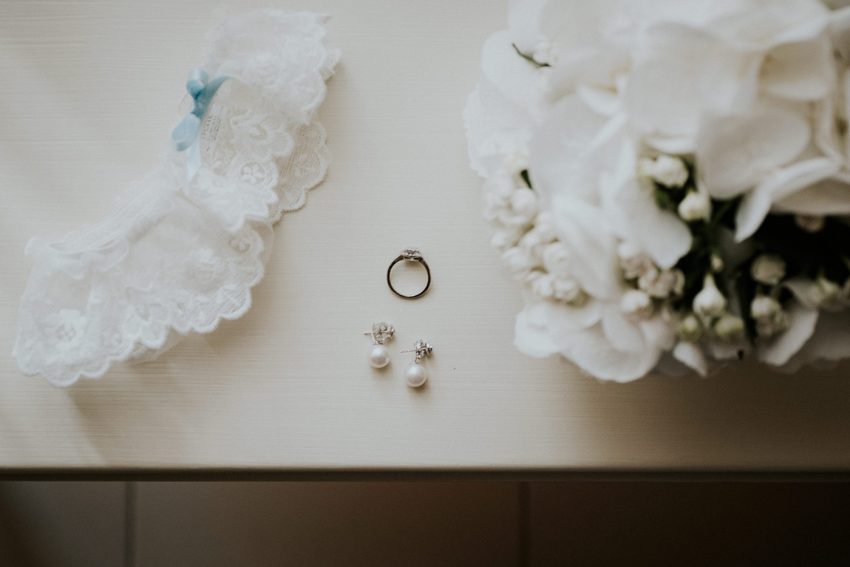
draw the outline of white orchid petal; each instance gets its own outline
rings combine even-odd
[[[648,343],[662,349],[667,350],[672,348],[676,341],[676,333],[673,325],[666,321],[660,316],[656,316],[640,322],[640,327],[645,338]]]
[[[598,43],[607,27],[616,21],[621,9],[620,0],[595,0],[591,3],[584,0],[559,0],[547,2],[540,17],[541,32],[555,43],[560,53],[566,56],[579,49]]]
[[[637,61],[630,74],[624,97],[625,105],[633,125],[644,135],[655,138],[678,138],[693,139],[697,134],[700,117],[706,111],[724,115],[736,110],[745,110],[751,106],[757,94],[757,75],[761,60],[759,54],[734,49],[705,30],[683,24],[667,22],[650,27],[637,54]]]
[[[692,369],[702,376],[706,376],[708,371],[708,366],[706,358],[702,350],[695,343],[680,341],[673,350],[673,355],[675,359]]]
[[[808,360],[840,360],[850,357],[850,320],[845,313],[821,313],[814,334],[804,348],[804,354]]]
[[[551,110],[532,140],[530,152],[530,170],[533,187],[544,196],[544,200],[557,193],[568,193],[577,197],[592,201],[596,196],[599,168],[598,159],[595,155],[598,144],[593,144],[608,119],[595,113],[576,96],[565,99]]]
[[[796,214],[813,215],[850,215],[850,182],[840,177],[834,177],[821,181],[775,203],[774,209],[781,212],[791,212]]]
[[[572,334],[563,342],[561,351],[564,356],[582,369],[600,380],[610,380],[618,382],[629,382],[642,377],[650,371],[657,363],[661,353],[660,349],[648,348],[638,351],[626,352],[615,349],[602,330],[601,324],[590,329]]]
[[[838,130],[836,118],[836,105],[833,94],[814,103],[813,108],[814,115],[813,120],[814,131],[813,140],[816,148],[822,152],[825,156],[838,162],[846,162],[842,142]]]
[[[482,51],[482,77],[489,81],[510,101],[524,108],[534,108],[533,102],[540,99],[542,95],[538,86],[538,69],[527,61],[518,56],[513,46],[513,41],[507,31],[501,31],[491,35],[485,42]]]
[[[607,306],[603,313],[602,322],[603,332],[614,348],[621,351],[639,351],[646,348],[644,337],[638,324],[628,320],[620,310],[619,305],[614,304]]]
[[[550,70],[548,81],[550,91],[549,96],[556,99],[565,94],[574,92],[583,85],[601,89],[616,90],[617,75],[629,67],[630,61],[628,53],[617,47],[607,45],[603,47],[593,47],[571,52],[568,59],[559,61],[557,65]]]
[[[744,195],[742,200],[737,209],[735,221],[736,228],[735,239],[738,242],[742,242],[756,232],[759,227],[768,214],[772,203],[769,192],[757,186],[754,190]]]
[[[633,68],[627,87],[624,100],[625,106],[633,126],[645,135],[652,136],[678,137],[690,139],[696,134],[699,121],[699,94],[697,82],[691,77],[692,71],[691,60],[684,58],[671,57],[667,60],[650,60]],[[675,96],[662,96],[658,89],[667,89],[670,84],[677,84]]]
[[[530,322],[538,326],[545,325],[551,335],[557,343],[564,337],[572,333],[592,327],[600,321],[602,315],[601,304],[592,298],[580,305],[574,306],[554,301],[548,301],[534,300],[528,303],[525,309]]]
[[[774,203],[782,200],[808,186],[821,181],[836,173],[840,166],[833,160],[826,158],[815,158],[796,163],[790,166],[777,170],[763,179],[752,191],[745,195],[736,213],[736,240],[740,242],[754,234],[760,226]]]
[[[574,198],[558,195],[552,200],[555,225],[561,241],[570,251],[571,274],[587,292],[596,297],[609,297],[614,294],[619,280],[616,253],[616,242],[612,233],[608,231],[604,216],[599,208]]]
[[[511,39],[515,42],[519,49],[525,53],[533,49],[540,36],[540,15],[547,0],[510,0],[508,14],[508,22]]]
[[[823,32],[830,23],[829,11],[822,3],[810,0],[782,0],[767,2],[758,1],[746,2],[738,2],[737,9],[732,11],[725,17],[716,19],[711,25],[729,42],[743,49],[756,50],[765,50],[784,43],[793,43],[811,40]]]
[[[511,153],[526,151],[530,135],[528,128],[529,118],[522,110],[505,99],[489,82],[482,80],[475,91],[469,96],[464,111],[464,122],[467,134],[469,159],[472,167],[479,175],[486,177],[496,174],[502,167],[504,156]]]
[[[748,352],[744,344],[731,343],[717,340],[713,340],[708,342],[706,346],[707,350],[714,359],[721,360],[736,360],[740,359],[743,353]]]
[[[788,362],[791,357],[800,350],[814,332],[818,317],[818,311],[795,302],[787,311],[789,322],[789,328],[772,339],[758,341],[758,358],[763,362],[776,366],[780,366]]]
[[[752,187],[766,175],[798,156],[809,142],[810,130],[806,121],[794,112],[780,107],[762,106],[745,116],[714,117],[705,121],[701,126],[697,152],[697,161],[700,165],[700,175],[706,189],[713,197],[723,199],[734,197]]]
[[[647,144],[656,150],[662,153],[678,155],[693,153],[696,147],[694,136],[676,136],[654,135],[648,135],[643,139]]]
[[[599,88],[584,86],[579,86],[576,92],[583,102],[591,109],[598,114],[604,116],[612,116],[620,110],[621,106],[620,100],[616,93],[610,90]]]
[[[813,280],[803,277],[794,277],[785,281],[782,285],[793,293],[795,297],[801,304],[810,309],[816,310],[819,306],[811,299],[819,296],[818,289],[818,284]]]
[[[841,4],[842,7],[833,11],[830,23],[830,33],[833,44],[846,61],[850,60],[850,8],[845,0],[832,0],[832,4]]]
[[[782,98],[808,101],[824,98],[834,82],[833,58],[829,42],[824,37],[818,40],[806,42],[780,45],[769,52],[761,72],[762,74],[761,85],[769,94]]]
[[[647,252],[656,264],[663,268],[670,268],[691,249],[692,237],[686,225],[673,213],[660,209],[655,201],[651,184],[634,180],[622,186],[617,203],[622,209],[630,227],[630,236],[641,248]]]
[[[535,310],[535,306],[528,306],[516,316],[514,343],[518,350],[527,355],[538,358],[544,358],[559,352],[559,347],[554,341],[548,327],[548,318],[542,317],[539,310]]]

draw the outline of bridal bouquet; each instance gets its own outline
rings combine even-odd
[[[526,305],[516,320],[516,346],[533,357],[560,354],[600,380],[630,381],[656,369],[675,372],[688,368],[703,375],[726,361],[749,357],[790,371],[808,363],[837,361],[850,355],[850,8],[816,0],[655,0],[628,1],[530,0],[511,3],[508,29],[491,35],[483,48],[481,80],[467,102],[465,117],[472,168],[484,178],[485,217],[494,226],[493,243],[522,287]]]

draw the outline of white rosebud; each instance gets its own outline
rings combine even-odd
[[[823,216],[813,215],[805,215],[799,214],[794,216],[796,225],[805,231],[812,233],[818,232],[824,228],[825,220]]]
[[[497,213],[496,218],[496,222],[506,227],[519,229],[520,228],[528,227],[531,223],[531,218],[523,214],[519,214],[511,208],[504,208]]]
[[[770,318],[782,311],[782,307],[776,299],[766,295],[760,294],[755,297],[751,303],[750,312],[751,316],[756,320],[761,319]]]
[[[668,271],[672,277],[672,285],[670,289],[673,295],[680,296],[684,293],[685,275],[681,270],[677,269],[673,269]]]
[[[642,319],[648,317],[652,314],[653,306],[652,300],[648,294],[643,291],[633,289],[627,291],[621,296],[620,307],[623,313],[635,319]]]
[[[710,260],[710,266],[712,271],[716,273],[720,272],[724,269],[725,265],[723,260],[717,253],[712,253]]]
[[[548,272],[558,276],[564,276],[569,274],[569,251],[564,245],[559,242],[553,242],[544,248],[542,254],[542,261],[543,265]]]
[[[537,212],[538,202],[537,195],[533,190],[526,188],[519,188],[514,191],[510,201],[512,209],[519,215],[525,218],[530,222],[534,217]]]
[[[540,272],[535,273],[540,274],[530,282],[532,291],[537,295],[545,299],[552,299],[555,293],[553,283],[554,281],[554,277],[548,274],[544,274]]]
[[[728,313],[721,316],[714,325],[713,329],[716,336],[723,341],[735,342],[743,338],[745,327],[742,318]]]
[[[638,170],[640,175],[651,178],[659,184],[671,188],[678,188],[684,186],[689,177],[688,170],[684,162],[678,157],[666,155],[661,155],[655,159],[647,158],[643,158],[639,161]]]
[[[783,331],[787,328],[789,323],[787,315],[783,310],[778,301],[771,297],[760,294],[752,302],[750,308],[750,313],[756,323],[756,329],[759,336],[767,338],[775,335]]]
[[[514,230],[504,229],[502,230],[498,230],[494,232],[491,238],[491,245],[495,248],[503,251],[516,245],[520,238],[520,234]]]
[[[539,231],[535,227],[524,235],[520,240],[519,244],[533,259],[538,264],[542,263],[542,256],[544,247],[550,242],[543,239]]]
[[[654,267],[650,271],[646,272],[639,280],[639,286],[653,297],[663,299],[673,295],[678,296],[682,294],[684,288],[685,278],[681,270],[675,269],[665,270],[659,273]]]
[[[533,266],[533,261],[526,251],[519,247],[513,247],[503,252],[502,259],[513,274],[520,276],[529,271]]]
[[[708,220],[711,214],[712,208],[710,198],[706,193],[695,191],[689,191],[685,198],[680,202],[677,210],[680,217],[687,222],[691,222],[701,220]]]
[[[717,317],[721,315],[725,310],[727,302],[726,299],[716,286],[713,276],[709,274],[705,276],[703,289],[695,296],[693,303],[693,309],[696,314],[705,319]]]
[[[652,271],[658,272],[648,255],[644,254],[639,248],[629,241],[623,241],[618,246],[618,255],[620,259],[620,266],[626,279],[630,280],[639,278]]]
[[[772,285],[777,285],[785,275],[786,269],[786,265],[783,259],[777,255],[769,254],[762,254],[756,258],[751,266],[751,275],[755,281],[763,284]]]
[[[557,238],[557,234],[554,225],[554,221],[551,213],[546,211],[545,211],[538,214],[534,223],[534,229],[538,234],[543,242],[551,242]]]
[[[652,263],[647,267],[640,269],[640,276],[638,277],[637,284],[639,288],[646,291],[655,283],[659,276],[659,270]],[[637,272],[637,266],[629,266],[631,269],[631,273]]]
[[[696,342],[701,338],[702,332],[702,326],[698,319],[693,314],[689,314],[681,319],[677,327],[677,334],[682,340],[690,342]]]
[[[571,278],[557,278],[552,281],[553,298],[567,303],[571,305],[576,305],[582,303],[585,298],[584,294],[579,284]]]

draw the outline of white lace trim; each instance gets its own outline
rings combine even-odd
[[[329,160],[323,127],[313,118],[325,95],[325,83],[338,60],[339,52],[325,46],[324,17],[312,14],[265,10],[232,17],[211,34],[211,46],[203,64],[211,77],[225,75],[231,78],[219,89],[202,120],[200,130],[201,168],[190,181],[187,172],[187,153],[170,149],[159,167],[131,187],[113,213],[102,222],[74,232],[57,242],[31,241],[26,249],[35,264],[21,302],[18,330],[13,352],[23,373],[42,375],[56,385],[70,385],[80,377],[100,378],[113,364],[131,359],[151,360],[189,332],[209,333],[224,319],[240,318],[251,306],[251,288],[262,279],[271,244],[272,226],[284,213],[304,206],[307,192],[324,178]]]

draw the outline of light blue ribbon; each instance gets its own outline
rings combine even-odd
[[[200,146],[199,141],[200,125],[209,105],[217,91],[228,78],[227,76],[220,76],[210,80],[207,72],[200,68],[196,68],[190,72],[186,85],[186,89],[193,99],[193,109],[173,130],[171,136],[176,149],[180,152],[188,150],[187,157],[187,163],[189,179],[193,178],[200,167]]]

